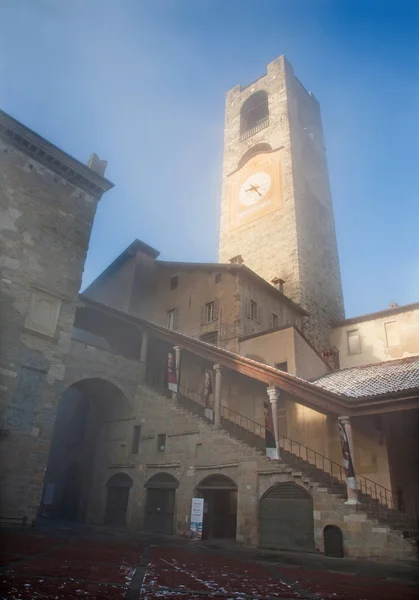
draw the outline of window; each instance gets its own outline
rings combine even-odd
[[[247,299],[247,317],[250,319],[259,323],[260,321],[260,316],[258,306],[256,301],[252,299]]]
[[[215,282],[216,284],[221,282],[222,278],[222,274],[221,273],[217,273],[215,276]]]
[[[215,332],[211,332],[200,336],[200,340],[213,345],[217,345],[218,341],[218,333],[216,330]]]
[[[353,329],[355,330],[351,330],[347,331],[348,349],[349,354],[354,355],[354,354],[358,354],[362,352],[361,344],[361,340],[358,329]]]
[[[397,346],[400,344],[399,333],[397,326],[397,322],[395,321],[384,323],[387,345],[389,347]]]
[[[279,370],[284,372],[288,372],[288,368],[287,361],[286,361],[284,362],[283,362],[275,364],[275,368]]]
[[[254,128],[268,119],[269,115],[268,100],[268,95],[266,91],[260,90],[251,95],[242,105],[240,113],[240,134],[242,135]]]
[[[136,455],[139,451],[140,434],[141,430],[141,426],[134,426],[133,438],[132,445],[131,453]]]
[[[219,304],[218,299],[210,302],[203,305],[201,312],[201,324],[205,324],[213,322],[218,319],[218,308]]]
[[[170,280],[170,290],[174,290],[177,289],[178,285],[178,276],[172,276]]]
[[[176,329],[177,327],[178,316],[178,312],[176,308],[172,309],[167,312],[167,327],[170,329]]]
[[[157,448],[158,452],[163,452],[165,451],[166,443],[166,434],[159,434],[157,437]]]
[[[278,328],[279,324],[279,318],[278,314],[274,313],[272,313],[271,318],[271,328],[273,329]]]

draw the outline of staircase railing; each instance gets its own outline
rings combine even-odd
[[[366,509],[372,517],[389,517],[389,512],[394,521],[401,522],[409,519],[404,514],[397,510],[392,491],[360,474],[356,474],[358,493],[358,499],[362,508]],[[346,474],[343,466],[318,452],[280,433],[279,438],[280,451],[291,454],[333,478],[339,483],[346,484]],[[221,418],[235,428],[240,438],[252,445],[262,449],[265,438],[265,426],[233,410],[225,405],[221,405]],[[192,402],[197,406],[196,412],[205,419],[211,420],[205,410],[208,404],[204,395],[181,384],[178,393],[178,400],[183,403]],[[151,387],[169,396],[173,395],[161,381],[151,383]],[[333,488],[333,481],[325,481],[325,486]],[[316,473],[313,477],[319,479],[320,474]],[[300,467],[296,465],[296,470]]]

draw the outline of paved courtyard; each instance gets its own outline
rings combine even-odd
[[[419,600],[419,589],[414,566],[369,564],[340,559],[329,562],[322,557],[284,553],[268,555],[231,546],[213,547],[204,543],[129,534],[97,533],[67,530],[47,531],[22,531],[4,530],[1,535],[0,598],[6,600],[68,600],[72,599],[101,600],[149,600],[160,598],[183,600],[213,598],[241,600],[257,599],[354,600]]]

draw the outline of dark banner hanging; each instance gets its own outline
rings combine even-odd
[[[267,457],[273,459],[278,459],[279,457],[278,450],[276,446],[273,423],[272,412],[270,403],[264,403],[265,427],[265,432],[266,454]]]

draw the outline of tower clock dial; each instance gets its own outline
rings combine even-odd
[[[265,172],[256,172],[249,176],[241,186],[239,192],[239,200],[242,205],[249,206],[255,205],[265,197],[269,190],[271,185],[271,178],[269,174]]]

